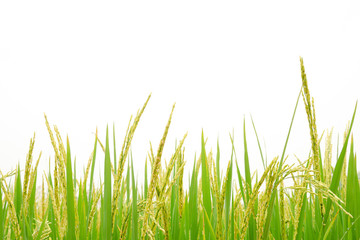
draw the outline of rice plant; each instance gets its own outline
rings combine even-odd
[[[244,122],[243,140],[244,144],[244,159],[238,159],[232,135],[232,153],[224,175],[220,175],[220,145],[217,145],[216,154],[206,150],[206,142],[204,132],[201,137],[201,147],[199,156],[192,162],[184,160],[184,147],[186,133],[177,145],[169,161],[165,163],[162,156],[175,105],[172,109],[161,140],[155,152],[151,146],[144,170],[144,182],[139,183],[135,177],[132,157],[130,147],[138,124],[150,98],[130,121],[120,151],[113,147],[114,156],[110,155],[109,132],[106,128],[106,138],[101,142],[96,131],[93,150],[82,175],[79,179],[75,174],[75,162],[71,155],[69,138],[65,144],[57,127],[50,125],[45,115],[45,122],[54,151],[54,156],[47,172],[38,173],[37,169],[41,156],[33,156],[35,137],[31,138],[29,149],[24,167],[19,166],[13,171],[5,174],[1,170],[0,207],[0,239],[142,239],[190,239],[194,240],[201,239],[360,239],[360,190],[353,139],[351,133],[356,111],[356,105],[349,125],[345,132],[341,151],[337,158],[335,166],[331,165],[332,153],[331,130],[325,138],[325,151],[320,148],[321,138],[317,130],[314,99],[310,95],[303,61],[300,57],[302,85],[295,107],[282,153],[269,163],[262,159],[264,170],[263,175],[255,177],[251,170]],[[287,164],[286,149],[300,98],[302,97],[306,111],[311,142],[311,153],[308,159],[299,159],[297,164]],[[94,175],[96,160],[105,165],[102,179],[97,185]],[[184,172],[185,161],[193,165],[188,178]],[[104,152],[105,159],[97,158],[97,151]],[[245,175],[241,174],[240,169],[244,169]],[[259,143],[259,149],[262,157],[262,150]],[[186,180],[188,188],[184,188]],[[256,136],[255,126],[252,121]]]

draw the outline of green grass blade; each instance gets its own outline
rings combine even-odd
[[[111,239],[112,231],[112,223],[111,202],[111,162],[110,158],[109,141],[108,128],[107,126],[106,133],[106,142],[105,153],[104,174],[104,232],[103,236],[107,239]]]
[[[234,200],[232,196],[232,198],[231,205],[232,203],[231,211],[230,228],[230,230],[228,236],[229,236],[228,239],[234,239],[235,229],[235,217]]]
[[[132,225],[132,240],[137,240],[138,238],[138,221],[137,202],[137,187],[135,181],[133,164],[133,160],[131,158],[131,167],[132,185]]]
[[[245,176],[245,180],[247,185],[246,189],[247,201],[249,200],[251,193],[252,186],[251,185],[251,176],[249,160],[248,153],[246,136],[245,121],[245,119],[244,118],[243,127],[244,147],[244,158]]]
[[[242,199],[246,200],[246,196],[244,188],[241,174],[239,168],[237,160],[236,153],[234,145],[234,139],[230,134],[230,137],[232,145],[232,153],[234,154],[236,166],[236,170],[239,184],[240,188],[241,196],[242,194]],[[244,206],[246,207],[247,205],[247,201],[244,201]]]
[[[202,131],[201,146],[201,159],[202,177],[201,175],[202,183],[202,191],[203,203],[205,211],[204,212],[210,220],[206,221],[205,230],[205,239],[209,239],[210,235],[211,221],[211,201],[210,184],[210,180],[208,167],[206,153],[205,148],[204,135]]]
[[[114,165],[114,170],[116,174],[117,171],[117,163],[116,159],[117,159],[116,155],[117,157],[116,152],[116,146],[115,131],[115,123],[113,123],[113,151],[114,155],[113,153],[114,159],[113,163]]]
[[[69,140],[67,137],[67,151],[66,172],[66,187],[67,207],[67,216],[68,220],[67,229],[67,239],[71,240],[75,240],[76,239],[75,230],[75,217],[74,196],[74,190],[72,173],[71,158],[70,147]]]
[[[74,159],[73,169],[72,173],[73,171],[73,178],[74,186],[73,185],[74,188],[75,193],[77,191],[76,188],[77,188],[76,181],[77,177],[76,179],[76,156]]]
[[[240,186],[240,190],[242,197],[242,199],[246,199],[246,196],[244,188],[241,174],[239,169],[238,164],[236,160],[235,158],[236,168],[238,178],[239,186]],[[247,201],[244,201],[244,205],[246,208],[247,204]]]
[[[19,222],[20,218],[20,216],[21,206],[23,202],[22,195],[22,188],[21,179],[20,170],[20,166],[18,165],[16,177],[14,189],[14,202],[16,213]]]
[[[355,220],[356,219],[360,217],[360,210],[359,206],[360,200],[360,190],[359,181],[357,173],[356,158],[354,154],[354,146],[353,139],[352,137],[351,141],[349,161],[348,170],[347,182],[346,205],[346,210],[354,217],[349,219],[351,224],[353,224]],[[358,239],[360,238],[360,221],[357,221],[355,225],[352,229],[352,232],[353,238]]]
[[[179,194],[178,185],[176,184],[172,186],[171,197],[170,201],[171,201],[170,207],[171,217],[171,228],[170,226],[171,232],[171,239],[174,240],[178,240],[179,238],[180,231],[179,226],[180,222],[179,203]],[[174,169],[174,176],[175,174],[175,167]]]
[[[352,118],[348,133],[346,139],[339,157],[335,166],[330,186],[330,190],[333,192],[336,192],[338,188],[340,181],[341,173],[343,165],[345,159],[346,151],[350,134],[353,124],[356,112],[357,107],[357,103],[356,103],[354,112]],[[332,203],[331,199],[328,199],[326,203],[325,214],[323,224],[323,226],[327,224],[328,219],[330,212]]]
[[[212,227],[210,219],[208,214],[205,210],[204,212],[205,224],[205,230],[206,228],[209,232],[209,235],[211,235],[207,238],[212,239],[216,240],[214,239],[216,239],[216,236],[213,228]],[[206,227],[207,225],[208,227],[207,229]]]
[[[196,165],[196,161],[194,161],[194,164],[192,173],[190,186],[189,191],[189,215],[187,215],[190,223],[190,232],[191,240],[197,240],[198,236],[198,199],[197,197],[198,193],[197,174]]]
[[[96,129],[95,144],[94,142],[93,154],[91,166],[90,180],[88,197],[89,201],[89,205],[91,206],[92,204],[93,182],[94,173],[95,165],[96,156],[97,142],[97,131]],[[90,212],[90,209],[89,210]]]
[[[228,236],[229,227],[230,211],[230,204],[232,193],[231,188],[232,190],[231,182],[232,184],[232,174],[233,168],[232,170],[233,160],[233,153],[231,156],[231,160],[228,178],[226,181],[226,185],[222,187],[224,187],[226,188],[225,195],[225,229],[226,235],[224,236]]]
[[[220,154],[219,139],[217,141],[217,147],[216,162],[216,171],[218,183],[218,187],[219,186],[221,185],[220,170]]]
[[[274,205],[274,209],[272,218],[271,227],[271,232],[274,238],[277,239],[281,239],[281,230],[280,232],[281,227],[280,210],[279,201],[279,197],[277,193]]]
[[[79,194],[78,203],[77,207],[78,207],[79,225],[79,239],[87,239],[87,223],[85,213],[86,209],[85,211],[86,204],[85,203],[86,199],[86,195],[84,193],[84,185],[80,180],[79,190]]]
[[[252,116],[251,115],[251,119],[253,127],[256,137],[258,145],[258,146],[260,153],[262,161],[263,167],[265,169],[267,165],[266,161],[264,159],[263,155],[262,150],[258,136],[255,126]]]
[[[252,193],[252,189],[251,176],[249,159],[247,146],[246,133],[245,123],[245,119],[244,117],[243,128],[244,148],[244,157],[245,177],[245,181],[246,187],[245,185],[246,193],[246,201],[249,201]],[[248,235],[250,239],[255,239],[256,237],[256,222],[253,214],[251,214],[249,222],[248,233],[250,235]],[[256,205],[255,208],[256,210]]]
[[[2,189],[0,186],[0,239],[4,239],[4,228],[6,215],[5,212],[6,212],[5,209],[5,205],[3,208],[3,202],[2,198],[3,200],[2,193]],[[2,184],[1,180],[0,179],[0,184]]]
[[[29,201],[29,210],[27,218],[29,222],[29,230],[31,234],[33,231],[33,227],[35,223],[34,221],[35,217],[35,208],[36,204],[35,200],[36,194],[36,189],[37,175],[35,171],[34,175],[35,173],[34,179],[34,183],[31,190]]]

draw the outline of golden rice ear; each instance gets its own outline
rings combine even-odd
[[[112,216],[113,222],[114,224],[115,217],[117,210],[116,203],[117,203],[120,192],[121,185],[122,179],[122,175],[124,170],[126,158],[136,129],[140,120],[141,117],[149,101],[151,96],[151,93],[148,97],[141,110],[137,112],[137,114],[132,125],[131,124],[132,116],[131,116],[126,133],[123,144],[122,149],[117,165],[117,169],[114,169],[113,171],[115,175],[114,178],[113,186],[112,205]],[[113,224],[112,229],[114,229],[114,225]]]
[[[281,231],[281,238],[284,240],[288,239],[287,238],[286,229],[285,212],[285,206],[284,181],[281,181],[280,184],[279,194],[280,206],[279,205],[280,209]]]
[[[155,190],[156,186],[158,183],[159,179],[159,175],[161,167],[161,158],[166,139],[170,125],[173,113],[175,106],[175,104],[174,104],[167,124],[162,138],[160,142],[160,143],[155,161],[153,166],[150,183],[148,191],[147,202],[145,209],[143,221],[144,223],[141,235],[141,238],[144,239],[147,233],[149,214],[151,210],[151,207]]]
[[[312,154],[313,152],[312,161],[312,165],[315,172],[315,178],[317,181],[321,181],[321,170],[320,166],[321,166],[320,160],[319,145],[317,129],[316,122],[316,117],[314,103],[314,98],[311,98],[308,86],[307,75],[306,77],[305,69],[302,56],[300,58],[301,75],[302,81],[302,88],[303,92],[302,92],[305,108],[307,115],[309,125],[311,142],[312,144]],[[318,197],[322,216],[325,212],[324,201],[322,196],[320,193],[319,198]]]
[[[328,130],[325,142],[325,148],[324,167],[324,175],[325,183],[328,185],[326,186],[330,186],[331,181],[332,169],[331,163],[332,157],[332,139],[333,127],[330,132]]]
[[[344,156],[344,161],[341,173],[340,181],[341,183],[341,199],[345,202],[346,202],[346,198],[347,178],[347,155]],[[349,134],[350,127],[350,123],[349,121],[344,132],[343,144],[344,143],[345,143],[347,135]],[[351,138],[353,138],[353,135],[351,135]]]
[[[1,183],[1,188],[2,192],[5,196],[5,198],[8,204],[9,208],[9,214],[8,216],[11,222],[11,226],[16,238],[19,239],[20,239],[21,230],[17,216],[17,215],[14,203],[14,199],[13,195],[10,191],[8,186],[5,180],[9,175],[3,175],[3,174],[0,169],[1,180],[0,185]]]

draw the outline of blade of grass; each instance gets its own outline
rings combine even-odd
[[[351,141],[350,152],[348,170],[347,182],[346,205],[346,210],[354,217],[349,219],[351,224],[353,224],[356,218],[357,219],[360,215],[360,210],[359,206],[360,198],[360,189],[358,176],[357,174],[356,157],[354,154],[354,145],[353,138],[352,136]],[[354,228],[353,226],[352,232],[353,238],[358,239],[360,238],[360,221],[357,221],[357,222]]]
[[[258,145],[258,146],[260,153],[262,161],[263,167],[265,169],[267,164],[265,160],[264,159],[263,155],[262,150],[258,136],[255,126],[252,116],[250,115],[253,127],[256,137]]]
[[[232,192],[231,190],[232,186],[231,187],[232,179],[232,174],[233,168],[232,170],[233,158],[233,153],[231,156],[231,160],[228,178],[227,178],[225,186],[222,186],[226,188],[225,199],[225,223],[226,235],[224,236],[228,236],[229,227],[230,211],[230,203]]]
[[[105,152],[104,173],[104,235],[103,233],[104,239],[111,239],[112,230],[112,226],[111,199],[111,162],[110,158],[109,141],[108,128],[107,126],[106,133],[106,143]]]
[[[115,131],[115,123],[113,123],[113,147],[114,155],[113,153],[114,159],[114,164],[113,162],[114,166],[114,171],[117,172],[117,166],[116,155],[117,157],[116,152],[116,146]]]
[[[3,208],[3,203],[2,190],[0,186],[0,239],[4,239],[4,228],[6,215],[5,206]],[[2,180],[0,180],[0,184],[2,184]]]
[[[16,178],[15,182],[14,193],[14,202],[16,213],[19,222],[20,219],[20,215],[21,207],[23,201],[22,196],[22,189],[21,178],[20,171],[20,167],[18,164]]]
[[[198,197],[197,199],[198,193],[197,175],[196,166],[196,161],[194,161],[194,164],[192,173],[190,186],[189,191],[189,216],[188,216],[190,224],[190,232],[191,240],[196,240],[198,237]]]
[[[250,190],[248,191],[246,191],[247,199],[249,199],[249,197],[251,194],[251,188],[252,190],[251,181],[251,176],[249,160],[248,153],[246,135],[245,123],[245,119],[244,117],[243,128],[244,148],[244,158],[245,176],[246,183],[247,185],[246,190]]]
[[[201,144],[201,162],[202,174],[201,178],[202,182],[202,193],[204,209],[205,209],[204,213],[209,221],[206,221],[205,230],[205,239],[209,239],[210,238],[211,218],[211,205],[210,180],[208,167],[206,153],[205,148],[204,135],[202,131]]]
[[[209,234],[210,236],[208,238],[210,239],[211,236],[211,240],[212,239],[216,239],[216,236],[214,231],[211,225],[211,222],[208,215],[206,211],[204,211],[204,216],[206,224],[205,226],[208,226]]]
[[[236,153],[234,145],[234,140],[233,136],[230,135],[230,137],[232,145],[232,153],[234,154],[236,166],[237,175],[240,188],[240,192],[241,192],[242,199],[246,200],[245,190],[244,190],[242,178],[237,161]],[[246,208],[247,204],[247,201],[244,201],[244,205]]]
[[[216,171],[218,183],[218,185],[219,187],[221,183],[220,172],[220,163],[219,165],[220,159],[220,154],[219,139],[217,141],[217,148],[216,163]]]
[[[132,225],[132,240],[137,240],[138,238],[138,222],[137,203],[137,187],[135,181],[133,163],[133,159],[131,159],[131,167],[132,185]]]
[[[72,174],[71,157],[69,139],[67,136],[67,151],[66,172],[66,187],[67,217],[68,221],[67,226],[68,227],[67,232],[67,239],[71,240],[75,240],[76,239],[75,230],[75,217],[74,198],[74,194],[73,179]]]
[[[341,173],[346,153],[347,146],[350,134],[353,124],[356,112],[357,106],[357,101],[355,107],[354,111],[349,129],[346,139],[341,152],[334,169],[333,175],[330,186],[330,190],[335,193],[338,188],[340,181]],[[328,221],[329,214],[331,209],[332,201],[331,199],[328,199],[326,203],[325,214],[323,224],[322,226],[326,225]]]
[[[95,137],[95,141],[93,151],[93,156],[91,166],[90,180],[89,189],[89,203],[90,207],[92,205],[93,187],[93,180],[95,165],[96,156],[97,142],[97,128],[96,130]],[[89,210],[90,212],[90,209]]]
[[[79,188],[79,194],[77,208],[78,208],[79,224],[79,239],[87,239],[87,228],[85,212],[86,211],[85,208],[86,195],[83,190],[85,186],[84,185],[82,182],[83,181],[80,181]]]
[[[245,119],[244,117],[243,128],[244,148],[244,157],[245,177],[245,181],[246,187],[245,185],[247,201],[248,202],[252,193],[251,175],[250,168],[248,152],[247,145],[246,134]],[[250,239],[255,239],[256,237],[256,222],[253,214],[251,214],[250,217],[249,222],[248,235]],[[255,205],[255,209],[257,209],[257,208]],[[256,215],[256,211],[254,214]]]

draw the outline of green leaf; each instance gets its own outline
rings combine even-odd
[[[208,230],[210,235],[209,238],[209,240],[211,236],[211,239],[216,239],[216,236],[214,230],[211,225],[211,221],[210,221],[208,213],[205,210],[204,212],[204,217],[206,221],[205,220],[206,224],[204,225],[209,227],[207,229],[206,227],[204,228]]]
[[[3,207],[2,193],[2,189],[0,186],[0,239],[4,239],[4,227],[6,214],[5,213],[4,215],[5,211]],[[1,182],[0,182],[1,185],[3,183]]]
[[[206,155],[204,137],[203,133],[202,131],[201,148],[201,158],[202,178],[201,176],[202,182],[202,190],[203,204],[205,209],[204,214],[206,214],[209,219],[211,219],[211,202],[210,183],[209,172],[207,163],[207,159]],[[206,220],[205,229],[205,239],[209,239],[210,237],[211,220],[207,221]]]
[[[340,182],[341,174],[342,169],[345,158],[347,146],[350,134],[353,124],[356,112],[357,104],[356,102],[355,108],[347,136],[341,152],[336,164],[335,167],[332,178],[330,186],[330,190],[333,192],[336,192],[338,188]],[[323,224],[323,226],[327,224],[328,223],[328,219],[330,212],[332,203],[332,199],[328,199],[326,203],[326,208]]]
[[[231,191],[232,185],[231,187],[232,179],[232,175],[233,153],[231,156],[231,160],[229,173],[228,178],[226,181],[226,185],[222,187],[224,187],[226,188],[225,195],[225,224],[226,236],[228,236],[230,212],[230,202],[232,193]]]
[[[68,136],[67,139],[67,151],[66,172],[66,187],[67,207],[67,214],[68,222],[67,227],[68,225],[67,234],[67,239],[71,240],[75,240],[76,239],[75,230],[75,220],[74,199],[74,194],[73,179],[72,174],[71,157],[69,141]]]
[[[93,193],[92,195],[93,189],[93,180],[95,165],[96,156],[97,142],[97,129],[96,131],[95,142],[94,144],[92,160],[91,166],[90,181],[89,187],[88,200],[90,206],[92,205],[92,201]],[[90,209],[88,209],[88,214],[90,213]],[[85,184],[86,186],[86,183]]]
[[[248,202],[252,193],[252,187],[251,178],[250,165],[249,161],[246,136],[245,122],[245,118],[243,124],[244,145],[244,159],[245,175],[246,187],[245,185],[246,193],[246,201]],[[248,234],[250,239],[255,239],[256,237],[256,222],[253,214],[251,214],[249,222]],[[255,208],[256,209],[257,209],[256,205]]]
[[[79,194],[78,203],[77,208],[78,206],[79,225],[79,239],[87,239],[87,225],[85,213],[85,207],[86,195],[83,190],[85,186],[84,185],[80,180],[79,190]]]
[[[255,126],[252,116],[251,115],[251,119],[253,127],[256,137],[258,145],[258,146],[260,153],[262,161],[263,167],[265,169],[267,165],[266,161],[264,159],[263,155],[262,150],[258,136]]]
[[[133,164],[133,160],[131,158],[131,167],[132,185],[132,240],[137,240],[138,238],[138,221],[137,204],[137,187],[135,181]]]
[[[198,226],[199,228],[198,219],[198,197],[197,199],[198,192],[197,175],[196,166],[196,162],[195,160],[192,173],[190,186],[189,191],[189,206],[190,212],[189,210],[188,216],[187,214],[190,224],[190,232],[191,240],[197,240],[198,236]],[[195,159],[196,160],[196,156]]]
[[[20,166],[18,165],[16,176],[15,184],[14,195],[14,201],[15,209],[18,220],[20,220],[20,216],[21,206],[23,202],[22,195],[22,188],[21,179],[20,170]]]
[[[353,139],[352,137],[351,141],[349,161],[348,170],[346,193],[346,209],[352,216],[353,217],[349,219],[351,224],[352,224],[356,221],[354,220],[360,217],[360,210],[359,206],[360,200],[360,190],[359,181],[357,173],[357,170],[356,157],[354,154],[354,146]],[[360,238],[360,221],[357,221],[352,229],[352,232],[353,238],[358,239]]]
[[[106,142],[105,153],[104,174],[104,233],[103,235],[105,239],[111,239],[112,231],[112,227],[111,198],[111,163],[110,156],[109,143],[108,128],[107,126],[106,133]]]
[[[251,176],[249,160],[248,153],[246,135],[245,122],[245,118],[243,124],[244,147],[244,159],[245,175],[245,179],[247,186],[246,190],[247,200],[247,202],[250,198],[252,186],[251,183]]]

